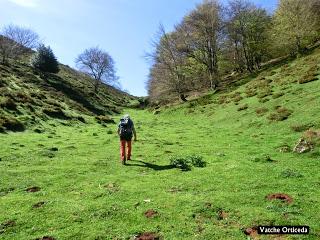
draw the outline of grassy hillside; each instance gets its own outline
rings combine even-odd
[[[320,172],[320,150],[317,137],[314,138],[314,150],[307,153],[300,154],[292,152],[294,145],[309,127],[314,132],[320,128],[320,68],[320,50],[316,49],[312,54],[237,81],[238,86],[233,92],[209,95],[178,106],[157,110],[156,115],[146,110],[128,110],[136,124],[138,141],[134,143],[133,158],[126,167],[119,163],[119,146],[115,125],[104,127],[92,121],[86,124],[74,123],[73,127],[58,125],[53,119],[42,124],[49,130],[41,134],[31,131],[1,135],[0,162],[0,239],[51,239],[98,239],[159,239],[207,239],[320,239]],[[271,225],[308,225],[311,229],[310,235],[258,236],[254,227],[260,224]],[[185,160],[190,154],[207,162],[205,168],[192,167],[190,171],[183,171],[170,163],[174,160]],[[287,198],[270,200],[275,193],[287,194]]]
[[[26,62],[13,62],[8,66],[0,65],[0,131],[10,130],[13,131],[22,131],[26,128],[36,126],[35,129],[45,121],[51,118],[66,120],[85,121],[85,116],[100,115],[110,115],[121,112],[121,107],[127,106],[135,98],[108,85],[103,85],[99,94],[93,93],[92,80],[88,77],[64,65],[60,65],[60,72],[57,74],[49,74],[41,78]]]

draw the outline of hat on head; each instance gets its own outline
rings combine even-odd
[[[130,119],[130,118],[129,114],[125,114],[123,118],[126,119]]]

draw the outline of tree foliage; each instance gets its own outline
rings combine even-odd
[[[274,14],[270,14],[264,9],[247,0],[230,0],[228,4],[223,5],[217,0],[204,0],[201,4],[197,5],[195,9],[186,14],[180,23],[176,25],[172,32],[165,32],[164,27],[160,26],[159,37],[154,43],[154,51],[150,54],[152,62],[147,86],[151,101],[161,101],[178,97],[185,102],[189,92],[205,89],[213,89],[219,86],[220,79],[236,72],[241,73],[258,71],[264,63],[275,57],[283,56],[289,53],[296,54],[300,52],[307,46],[320,40],[320,0],[281,0]]]
[[[257,7],[251,3],[245,0],[234,0],[229,2],[228,11],[228,18],[226,23],[227,39],[226,45],[228,45],[229,53],[229,58],[233,65],[235,71],[242,72],[246,70],[251,72],[260,68],[261,63],[267,56],[267,41],[266,30],[270,27],[271,19],[265,10]]]
[[[279,5],[274,15],[273,24],[273,30],[275,43],[282,49],[286,49],[291,54],[301,53],[305,47],[316,39],[319,39],[319,24],[320,26],[319,17],[319,0],[280,0]]]
[[[57,73],[59,72],[59,64],[53,52],[49,46],[47,48],[45,45],[41,44],[37,49],[37,51],[33,56],[31,59],[31,65],[36,69],[42,71],[40,72]]]

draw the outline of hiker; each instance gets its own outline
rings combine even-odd
[[[137,140],[136,133],[133,122],[128,114],[126,114],[120,120],[120,122],[118,126],[118,134],[120,138],[120,155],[122,164],[126,164],[126,160],[131,160],[131,153],[132,147],[131,142],[133,135],[134,137],[134,141],[136,141]],[[126,150],[126,144],[127,146],[127,153]]]

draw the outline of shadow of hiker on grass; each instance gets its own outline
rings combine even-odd
[[[144,167],[152,169],[156,171],[168,170],[173,169],[176,167],[172,165],[158,165],[146,162],[139,160],[130,160],[126,162],[126,166],[133,166]],[[136,163],[131,163],[133,162],[138,162]]]

